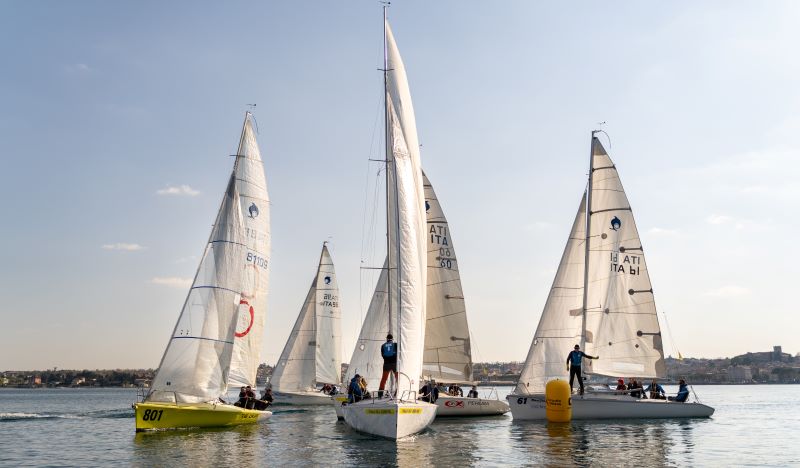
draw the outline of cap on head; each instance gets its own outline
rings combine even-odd
[[[580,349],[580,347],[577,343],[574,347],[575,350]]]
[[[389,335],[388,333],[386,337],[387,339],[388,340],[392,340],[393,338],[393,336],[390,332]]]

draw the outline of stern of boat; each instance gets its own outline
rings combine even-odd
[[[357,431],[390,439],[398,439],[421,432],[428,427],[436,416],[437,406],[429,403],[418,401],[413,402],[390,400],[367,400],[360,402],[343,406],[342,410],[345,422],[351,427]]]

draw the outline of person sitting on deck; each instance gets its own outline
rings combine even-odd
[[[642,398],[644,397],[642,385],[634,378],[628,386],[628,390],[630,390],[630,396],[636,398]]]
[[[470,398],[479,398],[478,393],[476,385],[473,385],[471,390],[468,393],[467,397]]]
[[[241,387],[240,390],[238,402],[234,403],[234,406],[241,407],[243,408],[246,407],[247,401],[247,396],[246,387]]]
[[[398,382],[397,359],[398,351],[397,344],[393,342],[393,337],[391,333],[386,335],[387,340],[381,347],[381,355],[384,361],[383,364],[383,371],[378,390],[378,398],[383,398],[383,396],[385,385],[390,373],[394,374],[395,384],[396,386]]]
[[[359,385],[362,391],[362,399],[365,399],[370,398],[370,392],[367,391],[367,382],[364,376],[360,376],[359,381]]]
[[[256,400],[254,405],[254,409],[262,411],[267,409],[271,405],[274,400],[274,395],[273,397],[271,386],[267,386],[262,394],[260,399]]]
[[[665,395],[665,391],[661,385],[657,383],[654,378],[651,383],[645,390],[645,392],[649,392],[649,399],[666,399]]]
[[[349,403],[354,403],[362,400],[363,396],[363,392],[360,385],[360,375],[356,374],[351,380],[348,387],[348,397]]]
[[[615,389],[616,390],[618,394],[624,394],[624,393],[627,389],[626,385],[625,387],[624,379],[620,378],[619,378],[617,382],[618,383]]]
[[[254,391],[252,389],[250,385],[246,386],[246,402],[245,407],[248,409],[253,409],[255,405],[256,395]]]
[[[430,382],[426,382],[419,390],[420,400],[430,403],[432,398],[433,390],[433,386]]]
[[[463,389],[459,386],[461,385],[456,384],[456,396],[463,397]]]
[[[669,401],[681,402],[682,403],[687,401],[689,394],[688,387],[684,379],[679,379],[679,389],[677,395],[674,397],[668,397]]]

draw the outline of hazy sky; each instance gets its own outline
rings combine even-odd
[[[254,102],[272,205],[272,253],[270,302],[262,361],[276,362],[314,275],[322,241],[329,239],[341,289],[345,362],[349,359],[373,285],[359,266],[379,266],[382,241],[363,237],[383,230],[369,216],[377,167],[367,159],[380,157],[381,47],[380,5],[375,1],[305,2],[32,2],[3,2],[0,17],[0,138],[2,215],[0,267],[0,369],[156,367],[194,274],[229,175],[246,105]],[[666,313],[675,343],[684,356],[721,357],[781,346],[793,354],[800,351],[795,293],[799,277],[800,139],[800,4],[793,2],[441,2],[393,1],[389,16],[409,75],[425,167],[448,216],[460,264],[476,360],[524,360],[585,184],[591,130],[602,120],[641,233],[659,310]],[[666,352],[675,354],[668,335]]]

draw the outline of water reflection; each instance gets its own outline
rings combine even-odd
[[[258,440],[267,436],[268,428],[263,423],[261,425],[246,425],[227,428],[217,428],[182,430],[160,431],[135,433],[133,446],[134,456],[133,466],[159,466],[175,464],[194,464],[200,461],[246,466],[256,466],[264,460],[264,453]]]

